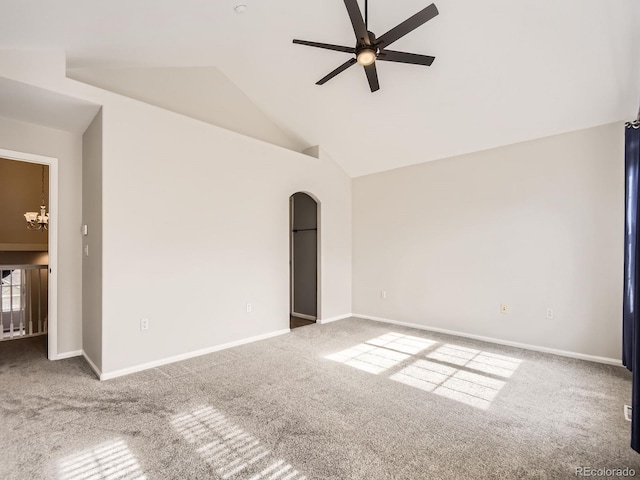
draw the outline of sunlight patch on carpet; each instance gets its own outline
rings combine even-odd
[[[379,374],[395,366],[436,343],[436,342],[425,339],[391,332],[345,350],[329,355],[325,358],[374,374]]]
[[[264,447],[258,439],[233,423],[221,412],[209,406],[203,406],[174,416],[171,423],[178,433],[182,435],[187,442],[193,445],[195,450],[205,462],[211,466],[222,479],[278,480],[305,480],[305,476],[301,474],[290,464],[281,459],[275,458],[268,449]]]
[[[390,377],[392,380],[455,400],[480,409],[487,409],[505,384],[504,381],[433,362],[426,360],[420,359]]]
[[[486,373],[503,377],[510,378],[520,365],[522,360],[511,357],[496,354],[450,344],[446,344],[427,355],[428,358],[445,362]]]
[[[523,360],[516,358],[452,344],[441,345],[433,340],[390,332],[336,353],[330,354],[324,358],[376,375],[387,375],[391,380],[477,408],[486,410],[496,398],[508,380],[520,366]]]
[[[116,439],[98,445],[62,459],[58,464],[59,480],[147,480],[136,458],[130,450],[124,440]]]

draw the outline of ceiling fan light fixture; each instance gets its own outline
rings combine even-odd
[[[376,54],[375,50],[371,49],[361,49],[357,54],[357,63],[363,66],[367,66],[371,65],[375,62],[376,58]]]

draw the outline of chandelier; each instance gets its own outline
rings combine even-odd
[[[40,213],[36,212],[26,212],[24,216],[27,222],[27,228],[30,230],[48,230],[48,225],[49,215],[46,211],[45,200],[44,167],[42,164],[42,195],[41,200]]]

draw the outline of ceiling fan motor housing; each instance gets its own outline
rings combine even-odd
[[[357,43],[355,50],[356,50],[356,54],[357,62],[363,66],[367,66],[373,64],[377,58],[379,50],[375,45],[375,41],[376,37],[372,32],[367,32],[369,36],[369,39],[361,39],[362,41]]]
[[[376,37],[374,33],[370,31],[368,31],[369,38],[369,42],[371,42],[367,45],[375,45],[376,41]],[[363,43],[366,44],[366,39],[363,39]]]

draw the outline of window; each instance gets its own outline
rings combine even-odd
[[[2,308],[2,312],[20,311],[22,308],[22,297],[23,287],[22,282],[23,278],[21,269],[17,269],[13,270],[2,270],[1,290],[2,296],[1,302]]]

